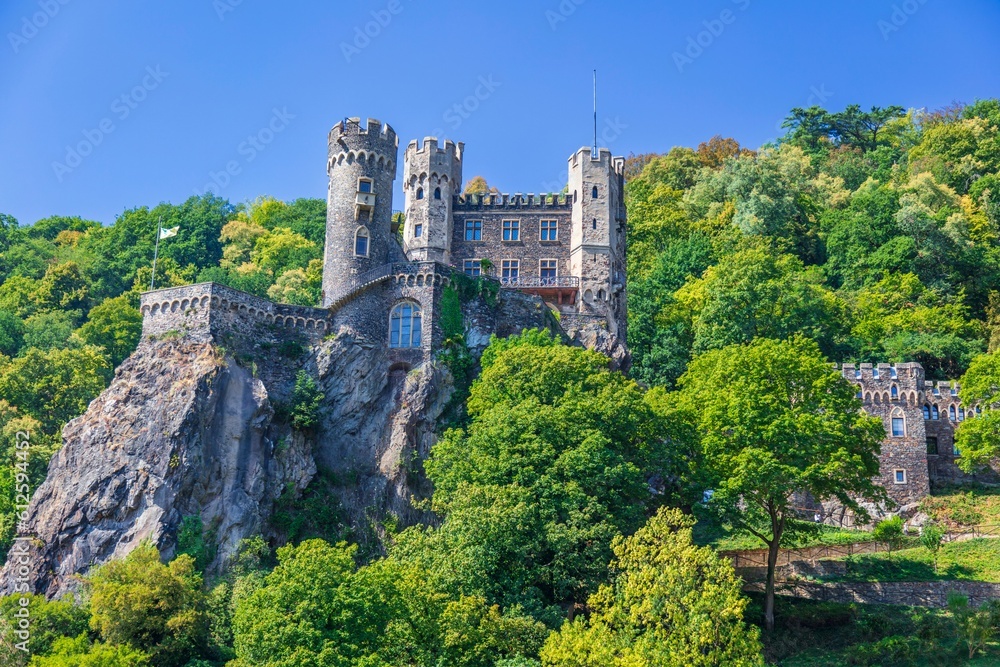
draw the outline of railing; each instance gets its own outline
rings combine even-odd
[[[500,278],[501,287],[512,289],[566,288],[579,288],[580,280],[578,277],[568,276],[542,277],[534,276],[520,276],[516,277]]]

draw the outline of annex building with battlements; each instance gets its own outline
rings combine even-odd
[[[287,336],[313,343],[345,326],[375,344],[385,346],[394,367],[410,368],[430,360],[445,342],[439,321],[442,297],[458,275],[495,282],[508,301],[533,302],[538,310],[548,310],[568,337],[626,363],[626,309],[624,159],[606,150],[581,149],[568,159],[568,194],[462,194],[464,144],[430,138],[408,143],[400,170],[398,137],[391,126],[374,119],[349,118],[337,124],[329,134],[327,168],[329,183],[321,301],[315,308],[278,304],[213,283],[158,290],[142,295],[143,336],[158,337],[174,331],[208,341],[238,335],[245,341],[277,345]],[[393,184],[401,170],[405,197],[401,229],[393,207]],[[486,329],[502,331],[502,323],[492,322]]]

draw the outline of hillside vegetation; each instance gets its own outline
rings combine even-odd
[[[663,154],[634,156],[628,161],[630,378],[610,371],[600,354],[565,346],[538,330],[490,344],[460,420],[443,433],[422,468],[435,489],[427,504],[439,521],[390,533],[386,553],[361,558],[356,545],[323,541],[305,525],[288,545],[248,539],[231,571],[207,581],[198,569],[201,537],[192,534],[169,564],[148,544],[86,576],[83,602],[32,600],[32,665],[266,666],[566,667],[809,664],[952,664],[991,655],[1000,618],[996,609],[893,614],[775,602],[771,593],[749,600],[731,567],[703,542],[727,543],[722,530],[706,535],[704,526],[726,526],[745,548],[811,543],[816,528],[798,521],[787,497],[795,489],[848,503],[881,497],[872,483],[884,427],[862,413],[854,388],[829,366],[831,361],[921,361],[930,378],[958,378],[970,369],[969,384],[987,404],[1000,382],[1000,277],[1000,100],[987,100],[939,111],[794,109],[780,142],[751,150],[723,137]],[[0,214],[0,546],[7,549],[15,529],[16,433],[31,432],[29,483],[38,486],[64,426],[101,392],[140,340],[139,296],[149,285],[157,224],[181,231],[160,245],[157,287],[213,280],[277,301],[310,305],[319,299],[326,205],[310,198],[287,203],[265,198],[237,206],[211,195],[122,213],[111,225],[57,216],[26,225]],[[964,425],[971,464],[997,453],[991,413]],[[948,568],[960,550],[975,551],[985,578],[995,578],[992,547],[949,545],[940,562]],[[4,659],[14,660],[12,627],[0,624]],[[930,501],[926,509],[942,522],[959,519]],[[10,620],[17,598],[0,599],[0,619]],[[886,566],[872,557],[864,578]]]

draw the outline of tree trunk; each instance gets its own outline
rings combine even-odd
[[[775,575],[776,565],[779,553],[780,543],[780,537],[776,536],[768,545],[768,556],[765,595],[765,627],[768,632],[773,631],[775,623],[774,617]]]

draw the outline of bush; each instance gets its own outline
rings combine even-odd
[[[877,667],[900,667],[917,665],[917,660],[921,655],[921,643],[918,638],[894,635],[872,643],[856,645],[847,650],[846,657],[849,665],[853,665]]]
[[[303,370],[298,372],[289,410],[291,424],[295,430],[308,430],[313,428],[318,424],[320,407],[324,398],[316,380]]]

